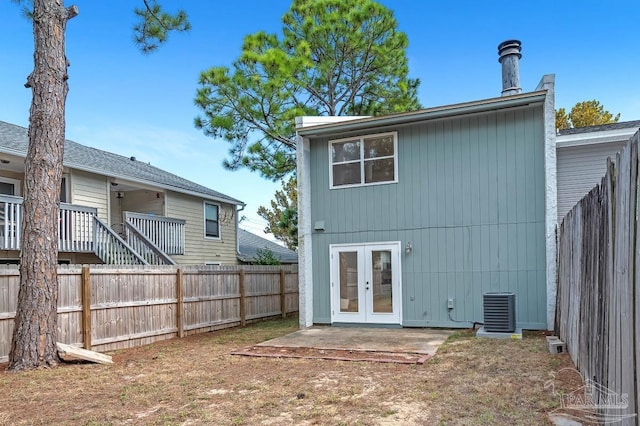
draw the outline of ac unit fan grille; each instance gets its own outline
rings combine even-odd
[[[516,328],[515,313],[515,293],[487,293],[483,295],[484,323],[484,329],[489,332],[514,332]]]

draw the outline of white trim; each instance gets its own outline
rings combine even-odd
[[[371,116],[300,116],[295,118],[296,129],[301,129],[307,127],[311,127],[330,124],[341,123],[347,121],[357,120],[362,119],[371,118]]]
[[[329,287],[330,295],[331,322],[349,323],[394,324],[402,325],[402,272],[401,268],[402,260],[402,241],[384,241],[382,242],[347,243],[329,245],[330,273],[331,282]],[[371,276],[372,270],[368,263],[369,255],[375,250],[390,250],[392,256],[391,260],[392,282],[391,286],[392,296],[392,313],[374,313],[373,308],[373,290],[368,291],[364,283],[373,280]],[[332,258],[334,254],[343,251],[349,251],[350,248],[356,250],[358,255],[358,288],[359,312],[353,313],[340,313],[339,272],[336,268],[337,259]]]
[[[556,272],[557,266],[557,242],[556,238],[557,218],[557,156],[555,118],[555,75],[544,75],[538,87],[547,91],[543,109],[544,127],[544,138],[545,144],[544,148],[545,180],[545,209],[546,253],[546,306],[547,326],[548,330],[554,330],[556,304],[557,284],[557,276]]]
[[[64,181],[65,193],[66,196],[64,201],[61,200],[61,202],[70,203],[71,195],[70,188],[71,190],[70,183],[70,177],[69,173],[63,173],[62,176],[62,180]]]
[[[13,184],[14,186],[14,196],[20,196],[22,195],[21,190],[21,184],[20,180],[15,179],[2,176],[0,176],[0,182],[4,183]]]
[[[329,189],[339,189],[368,186],[380,185],[398,183],[398,134],[395,130],[394,132],[389,132],[372,134],[368,134],[338,139],[328,140],[329,168]],[[371,161],[379,159],[388,159],[393,157],[394,163],[394,180],[365,183],[365,165],[367,161]],[[365,139],[379,138],[387,136],[392,136],[393,140],[393,147],[394,151],[393,156],[384,156],[366,159],[364,155],[364,143]],[[333,180],[333,165],[349,164],[352,163],[360,163],[360,174],[361,182],[356,184],[334,185]],[[349,141],[360,142],[360,158],[356,160],[333,163],[332,145],[336,143],[347,142]]]
[[[311,184],[310,139],[296,136],[297,156],[298,221],[298,248],[299,298],[299,324],[302,329],[313,325],[313,294],[312,233],[311,210]]]
[[[619,142],[629,140],[639,129],[633,126],[632,128],[609,130],[601,131],[585,132],[567,135],[558,135],[556,138],[556,146],[559,148],[588,145],[606,143]]]
[[[203,201],[203,235],[206,240],[221,240],[221,223],[220,225],[221,208],[220,204],[207,201]],[[217,214],[218,236],[216,237],[208,236],[206,232],[206,227],[207,217],[206,210],[207,204],[217,207]]]
[[[457,104],[441,106],[422,110],[348,121],[300,128],[297,132],[300,137],[318,137],[323,135],[356,131],[370,131],[374,128],[403,125],[441,118],[451,118],[472,113],[483,113],[520,106],[531,106],[544,102],[545,92],[541,91],[531,92]]]

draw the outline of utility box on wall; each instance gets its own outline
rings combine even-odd
[[[511,333],[516,330],[516,316],[515,293],[491,293],[485,293],[483,297],[484,323],[484,329],[488,332],[500,332]]]

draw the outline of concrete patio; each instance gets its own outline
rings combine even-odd
[[[438,329],[350,327],[328,326],[315,326],[297,331],[287,335],[263,342],[255,346],[262,347],[287,348],[311,348],[321,350],[345,350],[392,353],[409,353],[433,356],[439,347],[454,331]]]

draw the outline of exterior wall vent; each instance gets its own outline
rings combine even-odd
[[[498,332],[513,333],[516,328],[515,301],[515,293],[485,293],[483,297],[484,323],[484,329],[488,332]]]

